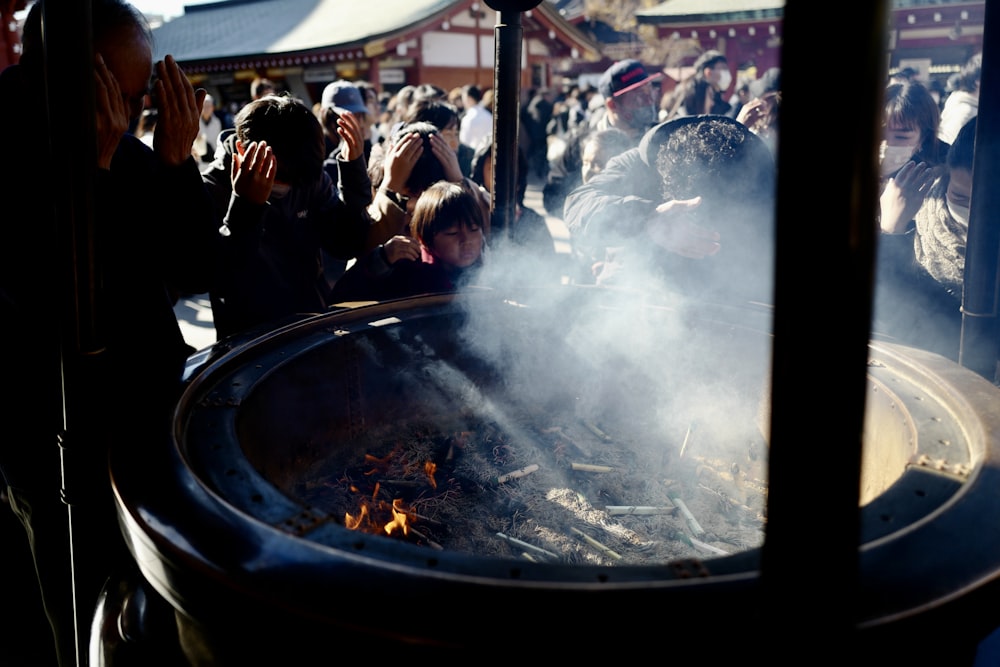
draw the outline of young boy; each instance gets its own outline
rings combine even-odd
[[[360,254],[370,222],[365,208],[372,195],[363,153],[362,126],[351,112],[344,112],[338,121],[342,143],[339,189],[323,168],[325,153],[322,127],[312,110],[294,97],[268,95],[245,105],[235,117],[235,129],[220,136],[223,152],[202,175],[215,200],[220,226],[222,256],[215,285],[210,293],[217,336],[221,338],[263,325],[273,325],[301,314],[321,312],[327,308],[328,280],[324,273],[322,249],[334,258],[350,259]]]

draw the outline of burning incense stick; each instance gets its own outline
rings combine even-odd
[[[585,533],[574,527],[571,527],[571,530],[582,538],[586,542],[609,556],[617,560],[619,560],[623,557],[605,545],[591,537]]]
[[[671,500],[680,510],[687,522],[694,535],[699,535],[705,532],[699,523],[683,501],[678,496],[672,496]]]
[[[497,483],[502,484],[513,479],[521,478],[538,470],[539,466],[536,464],[531,464],[522,468],[500,476],[496,478]]]
[[[614,506],[608,505],[605,508],[609,515],[647,515],[676,514],[678,508],[674,506]]]
[[[495,534],[501,539],[507,542],[541,555],[558,560],[559,556],[551,552],[531,544],[506,535],[499,532]]]
[[[587,472],[602,473],[616,472],[616,468],[608,466],[586,464],[573,462],[571,465],[572,470]]]

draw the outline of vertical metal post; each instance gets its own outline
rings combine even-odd
[[[1000,44],[984,38],[979,111],[977,118],[970,218],[967,241],[962,312],[962,325],[959,363],[993,382],[998,381],[998,358],[1000,330],[998,323],[998,261],[1000,254],[1000,191],[995,187],[1000,171],[995,157],[1000,149],[1000,136],[994,130],[1000,118],[1000,82]],[[994,2],[986,1],[984,18],[984,37],[1000,31],[1000,7]]]
[[[836,663],[853,657],[858,571],[860,477],[877,208],[876,136],[887,71],[886,52],[887,0],[852,5],[850,12],[825,11],[823,30],[817,31],[808,0],[787,0],[783,17],[781,134],[778,147],[777,224],[772,406],[766,535],[762,551],[762,577],[769,658],[789,654],[791,637],[795,644],[824,652]],[[823,144],[837,149],[816,151],[815,122],[830,105],[822,86],[816,84],[814,64],[820,54],[852,77],[849,109],[824,126]],[[802,192],[801,170],[811,172],[807,192]],[[808,428],[811,418],[822,420],[822,428]]]
[[[63,396],[63,430],[60,440],[62,467],[62,497],[67,506],[68,554],[72,584],[66,595],[72,595],[77,665],[86,665],[90,617],[99,592],[91,588],[99,573],[89,572],[81,563],[96,563],[96,558],[80,559],[80,554],[98,547],[87,534],[88,512],[105,512],[106,508],[94,508],[94,488],[101,488],[103,480],[90,477],[96,451],[103,451],[94,436],[92,411],[87,407],[91,379],[98,375],[103,351],[97,318],[96,287],[99,279],[93,200],[96,157],[92,13],[91,0],[46,0],[42,21],[42,35],[45,60],[48,122],[53,128],[58,117],[62,137],[73,136],[73,141],[60,141],[54,134],[48,147],[53,174],[41,176],[45,181],[61,183],[53,192],[59,257],[63,272],[60,283],[60,318]]]
[[[517,166],[520,100],[520,85],[523,30],[521,22],[523,11],[537,6],[541,0],[488,0],[487,4],[498,12],[495,33],[493,144],[492,223],[491,235],[509,235],[513,227],[516,212],[518,171]]]

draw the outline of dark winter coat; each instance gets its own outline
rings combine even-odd
[[[273,197],[263,205],[255,205],[233,193],[230,178],[232,155],[235,150],[235,133],[225,131],[220,139],[225,150],[202,175],[215,201],[222,250],[215,287],[210,294],[217,333],[221,337],[300,315],[321,312],[327,308],[327,284],[323,269],[322,249],[334,258],[349,259],[361,254],[369,222],[365,204],[371,197],[371,186],[363,158],[339,163],[340,188],[335,187],[326,172],[321,170],[316,179],[307,186],[295,186],[282,198]]]
[[[423,260],[399,260],[391,264],[387,262],[383,248],[380,246],[354,264],[334,285],[330,300],[331,304],[355,301],[379,301],[403,298],[423,294],[452,292],[466,285],[476,274],[479,265],[461,270],[446,267],[432,258],[425,252]]]
[[[635,269],[627,274],[634,285],[646,288],[665,281],[666,286],[677,291],[704,296],[771,301],[770,287],[773,274],[773,205],[775,174],[773,157],[762,140],[736,121],[723,116],[712,116],[737,127],[743,134],[743,156],[723,170],[727,175],[720,178],[717,191],[705,193],[698,215],[700,225],[721,233],[721,250],[715,255],[698,259],[687,258],[656,245],[647,233],[647,226],[657,207],[663,202],[662,179],[655,165],[660,147],[679,125],[698,121],[709,116],[689,116],[655,125],[642,138],[638,146],[611,159],[602,171],[569,194],[566,200],[564,220],[569,230],[580,277],[587,278],[594,263],[607,261],[610,251],[615,254],[617,264]],[[753,195],[733,195],[728,184],[737,184]]]
[[[48,127],[41,74],[14,64],[0,73],[0,99],[14,102],[0,105],[0,126],[17,129],[5,137],[5,146],[16,158],[0,163],[5,239],[0,245],[0,343],[8,353],[6,370],[17,384],[2,402],[5,423],[17,425],[18,435],[0,446],[0,466],[11,485],[57,495],[60,482],[58,434],[63,428],[63,381],[73,394],[71,411],[86,416],[101,429],[116,432],[125,426],[142,439],[154,437],[154,427],[165,436],[169,412],[180,390],[184,362],[194,350],[185,342],[173,310],[177,294],[208,291],[217,246],[211,203],[193,158],[175,168],[162,164],[147,145],[128,133],[122,139],[108,171],[48,157],[43,138],[61,136],[63,141],[77,141]],[[85,193],[93,208],[92,227],[55,210],[55,202],[65,199],[70,183],[84,184],[91,175],[94,187]],[[88,464],[94,474],[106,474],[106,438],[96,443],[77,442],[76,454],[94,446]],[[94,263],[94,283],[71,284],[73,262]],[[89,375],[82,386],[76,386],[75,365],[85,357]],[[71,226],[82,255],[67,256]],[[68,334],[69,356],[60,361],[60,331]]]

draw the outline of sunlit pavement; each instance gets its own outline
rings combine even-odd
[[[188,344],[199,350],[212,345],[216,340],[216,335],[209,298],[207,294],[183,297],[179,300],[174,309],[183,335]]]

